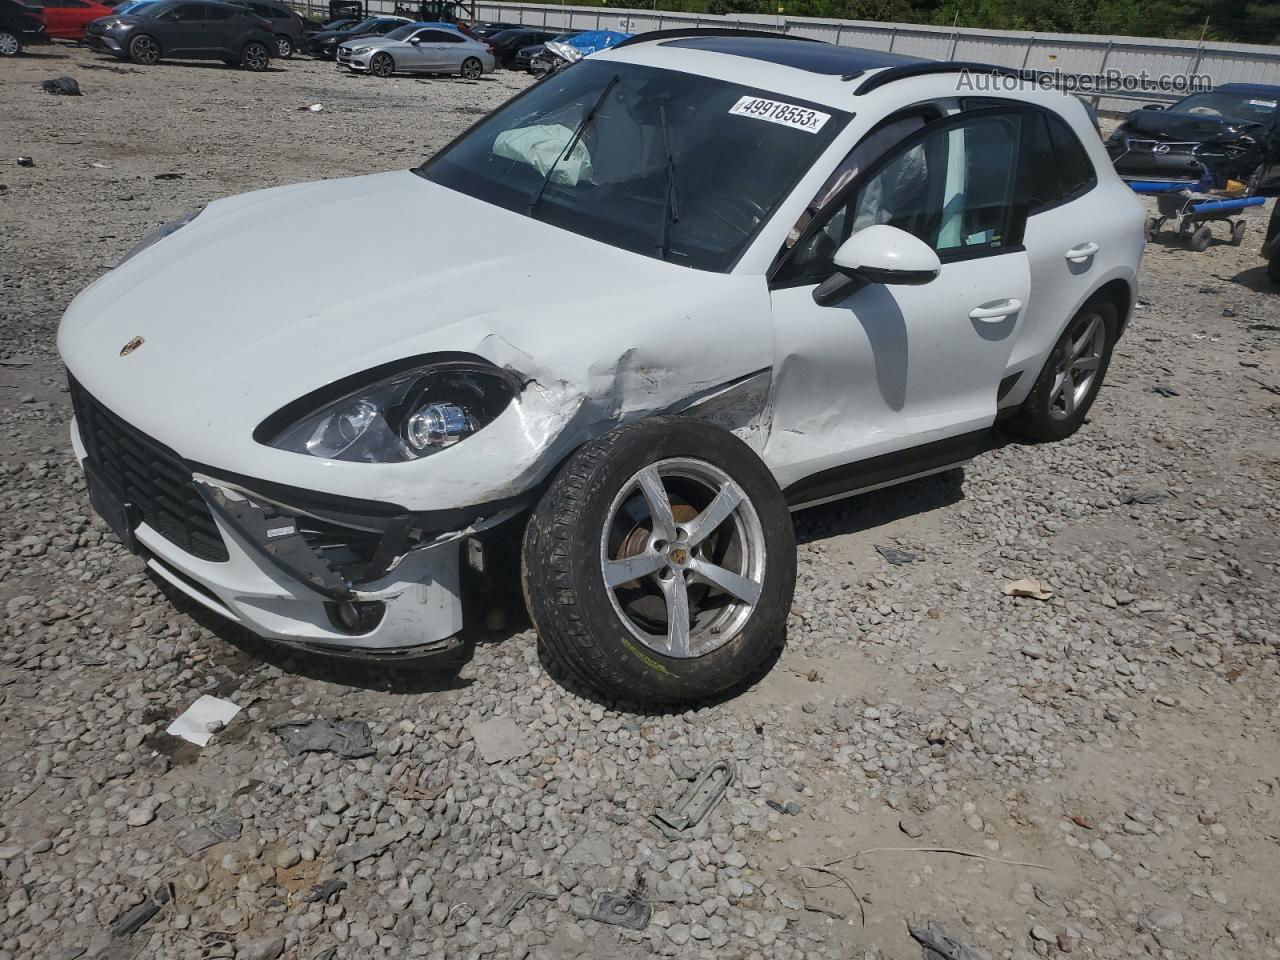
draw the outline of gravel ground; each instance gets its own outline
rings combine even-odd
[[[263,76],[206,65],[122,66],[67,46],[0,64],[0,598],[6,613],[0,680],[0,958],[276,958],[522,957],[916,958],[906,922],[934,922],[987,957],[1280,957],[1277,718],[1280,314],[1257,255],[1264,220],[1257,216],[1243,247],[1216,245],[1198,256],[1171,242],[1148,247],[1142,301],[1088,425],[1061,445],[1004,444],[962,470],[799,515],[800,578],[786,652],[767,678],[735,698],[687,712],[645,714],[598,702],[545,673],[525,622],[481,637],[474,659],[456,679],[349,668],[282,652],[161,593],[91,515],[65,433],[70,411],[53,336],[67,301],[148,229],[216,196],[287,182],[410,166],[528,81],[511,74],[479,81],[345,78],[329,64],[294,60]],[[707,821],[673,842],[645,821],[717,758],[734,760],[739,777]],[[314,718],[366,721],[373,737],[367,757],[288,753],[278,724]],[[202,750],[163,734],[168,722],[204,692],[231,699],[245,709]],[[641,891],[653,914],[640,932],[586,919],[597,893]],[[1052,599],[1007,598],[1000,588],[1018,577],[1040,577]],[[37,82],[64,73],[79,79],[84,98],[49,97]],[[136,906],[160,908],[133,934],[111,929]],[[911,550],[917,562],[892,567],[874,545]],[[503,925],[502,908],[525,890],[540,893]],[[316,275],[342,277],[341,244]],[[346,887],[312,898],[313,886],[332,878]],[[204,829],[226,838],[195,851]]]

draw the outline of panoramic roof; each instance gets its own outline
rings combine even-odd
[[[705,51],[759,60],[825,75],[847,75],[867,70],[923,62],[920,58],[872,50],[840,46],[827,43],[784,38],[777,39],[743,36],[709,35],[705,37],[692,36],[661,41],[661,45]]]

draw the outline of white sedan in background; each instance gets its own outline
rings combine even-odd
[[[380,77],[388,77],[395,73],[456,73],[472,81],[494,70],[496,62],[491,48],[486,44],[467,36],[447,24],[409,23],[381,37],[368,37],[348,41],[340,45],[337,52],[337,64],[354,72],[367,72]]]

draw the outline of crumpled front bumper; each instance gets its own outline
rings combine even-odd
[[[131,528],[131,546],[157,575],[205,607],[263,637],[349,655],[413,658],[449,652],[459,647],[463,620],[460,551],[470,527],[424,540],[396,527],[398,518],[381,519],[384,529],[361,563],[333,564],[315,544],[314,530],[305,531],[311,519],[225,481],[195,473],[193,483],[206,502],[226,549],[226,561],[202,559],[178,546],[143,519]],[[70,438],[82,467],[89,457],[77,423],[73,418]],[[343,604],[366,613],[356,626],[344,624],[339,612]],[[485,527],[501,522],[514,510],[493,515]],[[387,554],[387,546],[401,545],[404,553]],[[357,569],[369,576],[352,575]]]

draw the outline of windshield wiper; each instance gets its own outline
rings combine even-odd
[[[666,260],[669,252],[671,224],[679,222],[679,206],[676,167],[671,147],[669,127],[667,123],[665,104],[660,104],[659,109],[659,118],[666,164],[667,186],[659,245],[659,259]]]
[[[559,154],[550,166],[528,208],[528,215],[532,216],[537,209],[554,172],[561,160],[567,157],[577,145],[585,134],[608,95],[619,80],[619,75],[614,75],[586,114],[582,117],[565,149]]]

